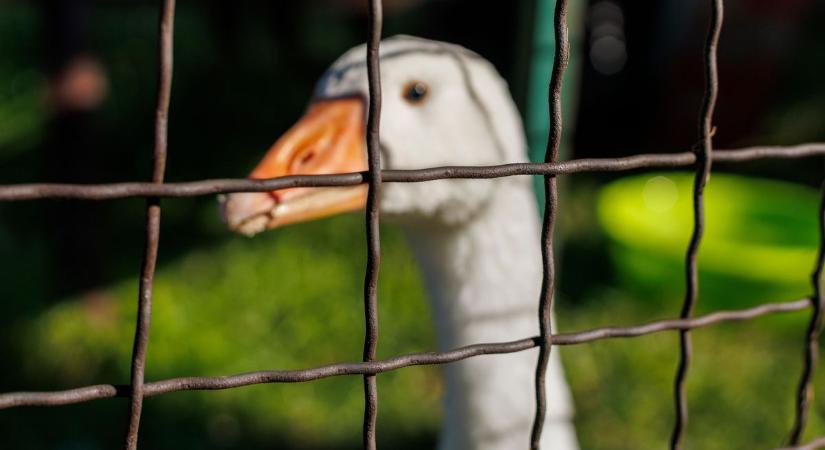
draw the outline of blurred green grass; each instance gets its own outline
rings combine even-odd
[[[223,375],[265,369],[290,369],[341,361],[359,361],[362,349],[362,287],[364,259],[361,221],[351,215],[265,234],[253,240],[239,237],[211,248],[197,249],[159,270],[155,281],[151,341],[147,358],[147,380],[187,375]],[[19,329],[18,339],[25,353],[49,357],[28,359],[22,369],[24,377],[34,385],[53,386],[55,382],[68,386],[111,380],[128,380],[134,317],[135,279],[129,279],[110,287],[59,302]],[[358,446],[362,397],[358,379],[332,379],[313,384],[252,387],[230,392],[174,395],[150,400],[154,407],[173,417],[176,411],[201,411],[207,419],[218,413],[236,423],[243,418],[244,428],[258,435],[276,434],[291,448]],[[382,334],[379,357],[434,348],[429,314],[416,269],[398,233],[387,229],[383,237],[383,262],[385,269],[380,287]],[[437,425],[440,387],[437,368],[421,368],[381,377],[382,406],[381,421],[388,435],[417,435],[431,438]],[[156,448],[151,432],[144,438],[149,448]],[[167,234],[161,240],[175,239]]]
[[[147,365],[147,380],[189,375],[218,375],[265,369],[301,368],[333,362],[359,360],[363,326],[361,297],[364,249],[361,217],[346,216],[266,233],[254,239],[238,237],[212,247],[196,249],[159,270],[156,282],[153,322]],[[695,363],[688,383],[692,416],[688,447],[705,449],[764,448],[782,443],[793,413],[793,394],[801,363],[801,344],[808,313],[795,313],[746,323],[727,324],[695,332]],[[357,376],[302,384],[268,385],[216,392],[170,394],[148,400],[142,441],[151,448],[180,448],[179,417],[187,418],[195,432],[184,439],[188,448],[267,448],[275,441],[280,448],[358,448],[362,405],[361,383]],[[576,421],[583,449],[664,448],[672,423],[672,379],[678,357],[675,333],[561,348],[578,410]],[[55,304],[19,325],[15,337],[27,357],[17,370],[24,383],[15,389],[48,389],[103,382],[127,382],[134,320],[137,280],[134,276],[112,286]],[[381,324],[380,357],[434,348],[431,320],[415,265],[401,235],[389,226],[383,230],[383,260],[379,294]],[[390,448],[430,448],[438,429],[440,384],[437,367],[417,367],[379,376],[381,437]],[[562,332],[609,325],[627,325],[676,314],[682,287],[673,285],[673,295],[665,302],[640,302],[618,286],[603,282],[574,304],[563,292],[558,317]],[[102,415],[98,407],[102,402],[125,406],[121,400],[102,400],[90,405],[55,409],[70,424],[77,420],[68,411],[94,416],[95,424],[116,430],[125,416],[125,410]],[[52,446],[29,425],[20,427],[11,442],[42,443],[42,449]],[[825,432],[823,401],[816,401],[809,435]],[[77,438],[93,449],[109,441],[88,431]],[[797,327],[773,327],[777,320],[794,322]],[[17,415],[20,410],[0,411],[1,416]],[[578,268],[565,266],[567,276]],[[109,436],[114,446],[119,435]]]

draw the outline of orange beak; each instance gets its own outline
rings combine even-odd
[[[367,169],[365,144],[364,109],[363,101],[357,97],[317,102],[311,105],[305,116],[273,145],[249,177],[255,179],[271,178],[291,175],[328,174],[363,171]],[[292,223],[305,221],[363,208],[366,201],[367,186],[325,188],[292,188],[262,193],[233,193],[221,199],[223,218],[228,227],[234,231],[250,236],[265,230]]]

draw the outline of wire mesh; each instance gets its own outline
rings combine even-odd
[[[555,12],[556,55],[549,86],[550,129],[545,162],[478,166],[435,167],[412,170],[380,170],[379,132],[381,109],[381,94],[379,50],[382,25],[382,1],[368,0],[367,62],[370,94],[366,134],[369,171],[329,175],[299,175],[260,180],[238,179],[217,179],[178,183],[164,183],[169,105],[171,91],[175,0],[160,1],[158,90],[154,134],[154,165],[152,181],[90,185],[38,183],[0,186],[0,201],[9,202],[59,198],[92,201],[146,197],[146,246],[141,272],[130,385],[103,384],[49,392],[12,392],[0,394],[0,409],[27,406],[58,406],[114,397],[130,397],[130,413],[124,448],[136,450],[143,398],[187,390],[220,390],[265,383],[305,382],[336,376],[359,375],[364,377],[365,405],[363,427],[363,448],[376,450],[376,423],[378,404],[376,375],[412,366],[450,363],[482,355],[512,353],[540,347],[540,354],[536,371],[536,411],[529,445],[538,450],[547,406],[544,390],[547,364],[552,346],[584,344],[606,339],[629,338],[668,331],[680,332],[680,360],[674,382],[675,421],[669,447],[681,450],[688,421],[686,386],[692,354],[690,330],[723,322],[750,320],[764,315],[810,309],[812,313],[804,341],[803,364],[795,400],[795,417],[786,449],[808,450],[825,447],[825,436],[800,445],[809,414],[825,298],[821,281],[825,264],[825,183],[819,211],[820,244],[812,278],[813,294],[808,298],[785,302],[766,303],[746,309],[723,311],[692,317],[699,295],[697,256],[704,228],[703,192],[713,163],[732,163],[769,159],[790,159],[825,155],[825,142],[787,146],[764,146],[727,150],[713,150],[713,113],[719,88],[716,53],[723,20],[723,0],[711,0],[712,11],[704,55],[706,84],[699,125],[700,144],[694,151],[660,154],[639,154],[626,157],[557,161],[562,129],[561,99],[563,78],[569,54],[566,19],[567,0],[557,0]],[[238,192],[260,192],[287,188],[350,186],[367,183],[369,192],[366,213],[367,261],[364,288],[365,339],[362,362],[338,363],[298,370],[266,370],[226,376],[173,378],[147,382],[143,381],[152,307],[152,286],[159,246],[161,198],[189,197]],[[382,360],[375,359],[378,338],[377,285],[380,265],[379,204],[382,182],[423,182],[441,179],[476,179],[506,177],[519,175],[544,175],[546,198],[542,235],[543,279],[538,311],[540,335],[509,342],[480,343],[445,351],[408,354]],[[693,198],[693,233],[685,257],[686,293],[679,318],[659,320],[633,326],[599,328],[570,333],[553,333],[550,320],[555,282],[553,232],[558,210],[557,175],[691,166],[695,171]]]

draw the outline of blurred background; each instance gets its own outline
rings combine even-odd
[[[162,236],[146,380],[185,375],[218,375],[269,368],[293,368],[360,359],[362,340],[363,220],[360,215],[343,216],[268,232],[252,240],[230,234],[220,222],[214,197],[163,201]],[[91,183],[149,179],[156,76],[157,2],[133,0],[0,0],[0,179],[3,184],[39,181]],[[142,253],[144,202],[138,199],[100,203],[49,201],[0,204],[0,391],[49,390],[103,382],[128,383],[138,272]],[[273,1],[178,0],[167,181],[245,176],[268,146],[301,115],[317,78],[337,56],[366,38],[365,2],[358,0]],[[702,50],[708,14],[706,1],[589,0],[573,3],[570,21],[574,60],[566,81],[565,157],[611,157],[636,153],[686,151],[697,142],[696,122],[703,89]],[[559,240],[562,247],[557,319],[562,331],[641,322],[678,314],[683,293],[682,259],[690,228],[690,176],[671,173],[632,173],[621,176],[588,174],[564,179]],[[823,175],[821,159],[717,166],[708,191],[708,233],[702,252],[700,312],[806,296],[816,245],[816,189]],[[825,3],[814,0],[728,0],[720,53],[720,93],[715,142],[718,148],[825,141],[825,34]],[[140,445],[154,449],[359,449],[363,398],[360,378],[350,376],[302,384],[257,386],[226,391],[176,393],[146,400]],[[695,333],[695,362],[688,385],[692,413],[687,446],[694,449],[768,448],[781,443],[790,427],[808,311],[704,329]],[[583,449],[664,449],[673,423],[671,388],[678,355],[675,333],[561,349],[577,407],[576,425]],[[411,34],[463,44],[491,60],[508,82],[524,117],[533,156],[540,160],[546,137],[546,84],[552,60],[552,1],[385,0],[385,35]],[[0,411],[1,448],[91,450],[118,447],[126,425],[126,398],[55,408],[25,408]],[[384,260],[380,283],[381,357],[435,348],[430,314],[417,269],[401,233],[388,225],[382,232]],[[438,367],[415,367],[380,376],[379,444],[386,448],[432,448],[439,429],[441,388]],[[825,393],[818,392],[807,437],[825,433]]]

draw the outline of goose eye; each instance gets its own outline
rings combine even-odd
[[[405,100],[409,103],[413,104],[417,104],[423,101],[427,97],[428,91],[428,87],[426,83],[418,81],[411,81],[406,84],[403,90],[402,95]]]

